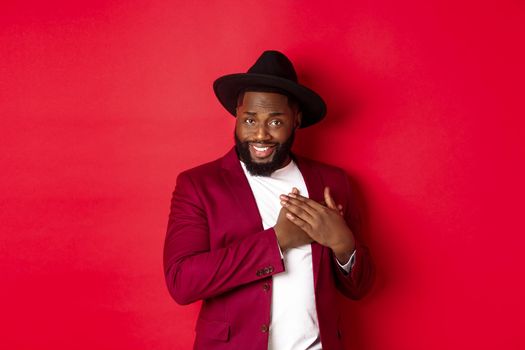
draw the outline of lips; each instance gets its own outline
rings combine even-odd
[[[250,153],[252,154],[253,158],[260,159],[264,159],[270,157],[273,153],[275,149],[276,145],[274,144],[249,144]]]

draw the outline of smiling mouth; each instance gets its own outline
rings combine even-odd
[[[275,151],[276,145],[272,144],[274,145],[249,144],[249,147],[252,158],[261,160],[269,157],[273,155],[274,151]]]

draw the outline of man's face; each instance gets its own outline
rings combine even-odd
[[[290,160],[290,154],[295,128],[299,126],[301,114],[289,105],[288,97],[277,93],[263,92],[245,92],[242,103],[237,107],[235,135],[237,150],[241,159],[246,165],[249,172],[253,175],[268,176],[274,171],[286,165]]]

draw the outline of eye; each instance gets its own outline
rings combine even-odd
[[[272,126],[278,126],[282,125],[282,122],[279,120],[273,120],[268,123]]]
[[[245,124],[249,125],[253,125],[255,124],[255,120],[252,118],[246,118],[244,122]]]

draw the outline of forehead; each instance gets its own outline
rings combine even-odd
[[[281,110],[289,108],[288,97],[284,95],[278,93],[268,92],[256,92],[248,91],[244,93],[242,104],[240,107],[244,109],[277,109]]]

